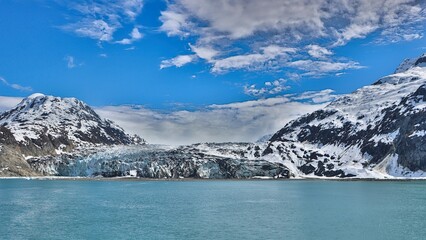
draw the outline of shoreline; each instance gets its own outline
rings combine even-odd
[[[80,177],[58,176],[34,176],[30,177],[0,177],[0,181],[3,180],[51,180],[56,181],[60,180],[71,181],[174,181],[178,182],[195,181],[328,181],[351,182],[356,182],[361,181],[370,182],[374,181],[381,182],[396,182],[419,181],[426,181],[426,178],[335,178],[313,177],[284,178],[262,178],[258,177],[248,178],[240,178],[242,179],[234,178],[225,179],[213,178],[150,178],[128,177],[114,177],[110,178],[104,177]]]

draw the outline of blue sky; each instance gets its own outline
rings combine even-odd
[[[76,97],[98,108],[130,104],[138,105],[137,109],[157,109],[158,113],[168,112],[180,116],[187,110],[212,113],[217,110],[217,105],[233,108],[235,103],[240,102],[245,107],[258,103],[275,106],[272,102],[286,103],[296,101],[307,101],[318,104],[331,100],[335,95],[348,93],[375,81],[380,77],[392,73],[403,59],[418,56],[426,51],[425,37],[426,1],[411,0],[225,0],[221,1],[201,0],[79,0],[75,1],[55,0],[5,0],[0,3],[0,97],[24,97],[36,92],[63,97]],[[277,130],[285,121],[281,120],[255,134],[262,134]],[[293,115],[286,104],[285,110],[292,117],[305,111],[297,111]],[[318,96],[322,98],[306,98],[294,96]],[[251,118],[245,118],[238,123],[243,124]],[[282,115],[272,115],[276,117],[289,119]],[[172,117],[160,115],[168,120]],[[203,117],[202,122],[210,119]]]
[[[235,3],[224,7],[214,1],[162,1],[158,0],[86,1],[42,1],[7,0],[0,2],[0,76],[12,84],[17,84],[23,87],[17,89],[4,84],[0,86],[2,96],[24,96],[36,91],[59,96],[74,96],[94,105],[140,104],[157,108],[171,108],[184,103],[187,107],[211,104],[220,104],[315,90],[332,89],[339,93],[347,93],[372,82],[381,76],[391,73],[402,59],[419,55],[424,51],[425,13],[423,1],[382,1],[380,6],[363,9],[362,1],[355,6],[341,6],[344,1],[336,1],[333,11],[329,10],[313,18],[311,11],[318,11],[321,6],[306,7],[301,9],[294,5],[308,1],[266,1],[258,7],[259,1],[222,1]],[[194,60],[179,67],[174,67],[173,58],[181,55]],[[341,62],[342,66],[330,66],[332,70],[305,69],[322,67],[306,61],[336,64]],[[100,29],[93,24],[97,20],[103,21],[112,31],[99,35]],[[191,48],[216,54],[208,59],[198,56]],[[267,56],[261,50],[271,46],[281,48]],[[305,23],[297,16],[282,16],[290,11],[301,11],[298,15],[304,18]],[[316,47],[318,57],[314,57],[307,52],[312,46]],[[141,34],[134,39],[129,35],[135,28]],[[263,14],[254,14],[249,12],[264,7]],[[345,15],[341,20],[344,24],[333,24],[340,15]],[[242,16],[230,17],[232,11],[238,12]],[[359,27],[358,32],[348,33],[351,28]],[[381,10],[386,4],[390,7],[385,13]],[[126,38],[129,44],[117,43]],[[386,23],[393,10],[396,14]],[[289,10],[276,10],[278,5]],[[280,88],[274,89],[274,80],[280,80],[275,84]],[[298,61],[298,67],[288,67]],[[362,15],[375,15],[370,19]],[[248,63],[238,65],[235,61]],[[283,21],[293,21],[292,25]],[[324,16],[334,14],[331,18]]]

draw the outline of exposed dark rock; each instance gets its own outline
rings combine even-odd
[[[307,174],[307,175],[312,173],[314,172],[316,168],[314,167],[310,164],[305,164],[301,166],[298,169],[305,174]]]

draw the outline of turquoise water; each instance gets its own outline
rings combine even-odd
[[[379,182],[297,181],[78,181],[0,180],[0,239],[426,239],[426,182]]]

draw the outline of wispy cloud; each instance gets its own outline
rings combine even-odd
[[[92,1],[78,1],[66,4],[73,12],[71,17],[74,21],[60,27],[66,31],[72,32],[79,36],[91,38],[101,42],[114,42],[114,35],[117,30],[123,28],[124,25],[135,25],[136,18],[141,12],[143,5],[143,0],[114,0],[110,1],[104,0],[94,0]],[[128,44],[142,38],[142,35],[135,26],[130,34],[131,38],[125,38],[117,43]]]
[[[288,65],[289,67],[304,71],[305,72],[301,75],[317,77],[325,74],[341,72],[342,71],[352,69],[360,69],[365,67],[361,65],[357,62],[352,61],[344,62],[338,62],[319,60],[320,61],[314,60],[298,60],[293,62],[289,62]]]
[[[83,19],[77,23],[73,23],[62,27],[62,29],[73,32],[79,36],[91,38],[100,41],[100,42],[105,41],[111,41],[113,38],[113,34],[118,26],[110,25],[112,24],[100,19]]]
[[[269,45],[261,48],[259,53],[255,53],[243,55],[237,55],[214,61],[212,69],[212,72],[219,73],[230,70],[241,69],[259,69],[272,68],[277,67],[276,63],[287,57],[289,53],[294,53],[298,50],[294,48],[288,48],[282,47],[275,45]]]
[[[1,77],[0,78],[0,82],[2,82],[4,86],[5,85],[14,89],[21,91],[25,91],[29,92],[34,90],[32,88],[27,86],[27,87],[19,85],[20,84],[12,83],[8,82],[5,78]]]
[[[64,57],[64,60],[66,63],[67,68],[71,69],[76,67],[81,66],[84,64],[82,63],[77,63],[74,57],[69,55],[68,55]]]
[[[70,69],[75,67],[74,58],[73,56],[67,56],[63,59],[67,62],[67,67],[70,68]]]

